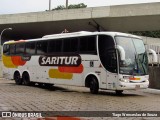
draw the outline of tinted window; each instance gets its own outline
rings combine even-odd
[[[50,40],[48,46],[48,52],[51,53],[55,52],[56,42],[55,40]]]
[[[9,55],[10,50],[10,46],[5,44],[3,47],[3,52],[5,55]]]
[[[35,54],[35,42],[29,42],[27,43],[26,44],[26,49],[25,53],[28,54]]]
[[[47,46],[48,42],[46,41],[39,41],[39,43],[38,41],[36,45],[37,53],[38,54],[43,54],[47,53]]]
[[[48,53],[61,52],[62,48],[62,40],[50,40],[49,42],[48,49]]]
[[[10,54],[15,54],[15,44],[11,44],[10,47]]]
[[[96,37],[94,36],[89,36],[85,37],[81,37],[80,40],[80,47],[79,45],[80,49],[80,53],[96,53]]]
[[[56,47],[55,52],[61,52],[62,50],[62,40],[57,40],[56,42],[56,46],[55,49]]]
[[[99,50],[99,54],[101,62],[105,68],[107,70],[111,72],[116,73],[117,71],[117,62],[116,51],[114,47],[115,45],[114,40],[111,36],[101,35],[99,37],[98,44]]]
[[[78,50],[78,39],[76,38],[67,38],[69,39],[64,39],[63,42],[63,52],[77,52]]]
[[[25,44],[21,43],[17,44],[16,45],[16,54],[24,54]]]

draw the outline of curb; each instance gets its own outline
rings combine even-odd
[[[149,88],[141,90],[146,93],[156,94],[160,94],[160,90],[156,89]]]

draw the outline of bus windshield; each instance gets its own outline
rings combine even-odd
[[[147,75],[148,73],[148,62],[147,53],[146,53],[144,45],[142,40],[137,38],[133,38],[127,37],[118,36],[116,37],[115,37],[117,45],[119,45],[123,47],[125,51],[125,60],[119,60],[119,72],[120,74],[135,75]]]

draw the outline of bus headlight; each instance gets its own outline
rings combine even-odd
[[[129,80],[127,79],[120,78],[119,80],[122,82],[129,83]]]
[[[149,82],[149,80],[145,80],[145,82]]]

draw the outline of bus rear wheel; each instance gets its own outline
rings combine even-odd
[[[99,89],[99,87],[97,79],[95,77],[91,77],[90,86],[90,92],[93,94],[97,94]]]
[[[22,77],[24,85],[30,86],[29,85],[31,84],[29,75],[26,71],[25,73],[23,73]]]
[[[47,88],[52,88],[53,86],[53,84],[46,83],[43,85]]]
[[[20,73],[19,72],[15,72],[14,77],[15,82],[17,85],[21,85],[22,84],[22,80],[20,76]]]

